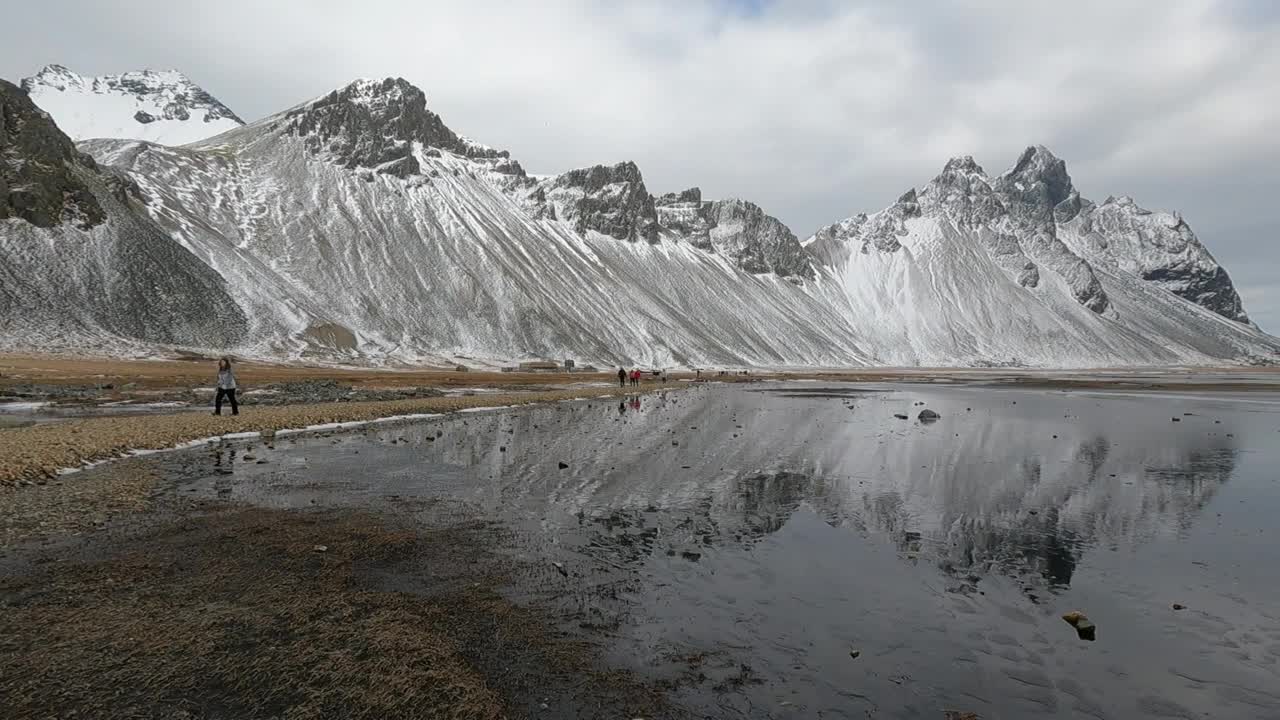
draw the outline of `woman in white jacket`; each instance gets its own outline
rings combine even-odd
[[[236,379],[231,367],[231,360],[227,357],[223,357],[219,362],[214,415],[220,415],[224,396],[229,400],[233,416],[238,414],[238,405],[236,397]]]

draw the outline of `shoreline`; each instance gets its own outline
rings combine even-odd
[[[500,409],[535,404],[643,394],[681,389],[685,384],[648,384],[635,388],[578,388],[515,393],[505,392],[477,395],[360,402],[335,402],[278,406],[249,406],[238,416],[185,412],[126,417],[97,417],[0,430],[0,489],[42,484],[53,478],[117,459],[197,447],[211,442],[355,428],[369,424],[419,420],[451,413]]]

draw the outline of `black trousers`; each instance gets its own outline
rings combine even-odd
[[[221,414],[222,404],[224,396],[228,398],[230,403],[233,415],[238,415],[238,404],[236,398],[236,389],[228,389],[218,388],[215,397],[215,414]]]

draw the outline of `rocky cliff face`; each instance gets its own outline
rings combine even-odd
[[[588,168],[573,170],[540,183],[545,199],[551,208],[550,218],[570,223],[579,234],[594,231],[621,240],[657,243],[659,226],[653,198],[646,189],[639,168],[630,161],[611,166],[598,165]]]
[[[81,172],[97,168],[94,160],[76,150],[71,140],[57,129],[44,112],[38,109],[21,88],[0,79],[0,220],[10,217],[23,219],[39,227],[51,227],[67,220],[87,229],[101,223],[105,218],[102,208],[81,177]]]
[[[461,138],[446,126],[438,115],[426,108],[425,93],[401,78],[388,78],[381,81],[358,81],[285,114],[284,125],[287,132],[302,137],[310,151],[349,169],[368,168],[402,178],[421,173],[421,166],[414,154],[414,144],[438,151],[442,150],[472,158],[509,159],[509,153],[492,149]],[[523,175],[517,164],[513,169]]]
[[[61,129],[75,140],[104,137],[141,139],[166,144],[185,144],[221,133],[245,124],[230,109],[179,72],[146,70],[99,77],[84,77],[60,65],[49,65],[33,76],[22,80],[22,87],[40,107],[51,114]]]
[[[1058,274],[1067,281],[1076,300],[1094,312],[1103,313],[1109,308],[1109,301],[1091,266],[1067,247],[1058,237],[1055,210],[1061,205],[1068,207],[1076,193],[1062,161],[1041,145],[1026,148],[1011,170],[991,183],[1008,211],[1010,231],[1018,237],[1023,250],[1028,257]]]
[[[1057,206],[1060,227],[1080,254],[1094,263],[1106,264],[1134,274],[1174,294],[1231,320],[1243,323],[1250,322],[1227,271],[1215,260],[1181,216],[1175,212],[1155,212],[1142,208],[1129,197],[1109,198],[1099,206],[1082,199],[1076,194]]]
[[[700,188],[691,188],[678,193],[667,193],[655,201],[661,226],[680,241],[728,258],[738,267],[752,274],[773,274],[794,280],[813,279],[815,275],[811,258],[788,227],[753,203],[738,199],[703,201]]]

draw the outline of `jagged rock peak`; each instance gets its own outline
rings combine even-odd
[[[87,79],[59,64],[48,64],[33,76],[23,79],[21,83],[22,89],[28,92],[37,85],[45,85],[62,91],[70,87],[78,87],[87,85]]]
[[[359,80],[289,112],[285,115],[285,131],[305,138],[306,147],[315,154],[326,153],[336,162],[348,168],[366,167],[401,177],[419,173],[421,168],[413,153],[413,143],[474,159],[509,159],[509,152],[494,149],[458,135],[444,124],[440,116],[426,108],[426,94],[403,78],[387,78],[382,80]],[[524,175],[517,167],[508,169]]]
[[[710,242],[716,252],[732,259],[738,267],[755,274],[773,273],[781,277],[796,280],[814,278],[816,274],[810,258],[797,238],[787,226],[755,204],[741,199],[731,198],[709,204],[707,215],[712,224],[709,233]]]
[[[77,151],[71,139],[56,127],[50,116],[35,105],[26,92],[6,81],[0,79],[0,219],[19,218],[39,227],[50,227],[69,220],[86,229],[105,221],[105,215],[101,205],[77,173],[96,169],[96,162]]]
[[[1052,207],[1068,199],[1075,190],[1066,168],[1066,164],[1043,145],[1034,145],[1026,148],[1014,165],[1001,179],[1006,185],[1027,195],[1038,194]]]
[[[943,174],[979,175],[985,178],[986,174],[984,170],[974,159],[971,155],[952,157],[945,165],[943,169]]]
[[[579,233],[594,231],[622,240],[643,240],[655,244],[658,240],[660,227],[653,197],[646,189],[639,169],[634,162],[627,161],[611,166],[600,165],[572,170],[544,181],[542,189],[546,200],[553,210],[548,216],[571,222]]]
[[[667,206],[686,203],[698,205],[702,202],[702,195],[699,187],[692,187],[679,192],[666,193],[655,198],[655,204],[659,206]]]

